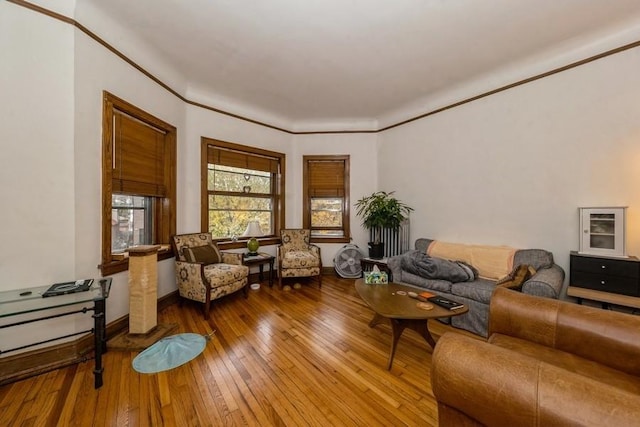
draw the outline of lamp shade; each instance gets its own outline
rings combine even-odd
[[[244,237],[251,237],[247,242],[247,247],[250,255],[256,255],[259,248],[259,241],[254,237],[263,235],[258,221],[253,220],[249,222],[245,231],[243,234]]]
[[[260,227],[259,222],[255,220],[251,220],[253,221],[249,221],[247,227],[242,236],[247,237],[255,237],[262,236],[263,234]]]

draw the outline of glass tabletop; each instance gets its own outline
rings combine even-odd
[[[49,289],[51,285],[4,291],[0,291],[0,318],[49,309],[77,304],[87,302],[106,299],[109,295],[112,279],[110,278],[95,279],[88,291],[78,292],[48,297],[43,297],[44,292]]]

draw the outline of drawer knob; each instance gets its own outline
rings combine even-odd
[[[607,267],[604,265],[602,265],[601,268],[604,269]]]
[[[601,282],[602,285],[605,285],[605,281],[603,279]]]

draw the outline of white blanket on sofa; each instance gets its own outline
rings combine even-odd
[[[513,261],[515,253],[517,249],[506,246],[497,246],[466,244],[442,242],[436,240],[431,243],[427,249],[427,254],[433,257],[443,258],[454,261],[462,261],[472,266],[477,270],[480,277],[491,280],[497,280],[504,277],[513,270]]]

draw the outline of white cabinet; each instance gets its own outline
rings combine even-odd
[[[626,207],[584,207],[579,209],[580,215],[580,248],[579,253],[619,257],[626,257],[625,229],[626,223]]]

